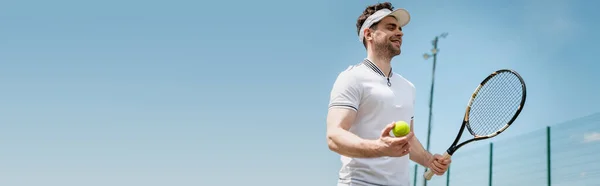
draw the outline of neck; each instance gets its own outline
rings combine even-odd
[[[391,70],[391,59],[390,57],[386,57],[386,55],[379,54],[371,50],[369,50],[367,55],[367,59],[368,59],[376,65],[385,75],[385,76],[389,76],[390,68]]]

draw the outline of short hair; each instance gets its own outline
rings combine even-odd
[[[366,7],[362,14],[358,17],[356,25],[357,29],[357,35],[360,35],[360,32],[363,30],[360,30],[363,24],[367,18],[379,10],[384,9],[388,9],[392,11],[393,11],[394,8],[390,2],[382,2],[384,3],[380,3],[368,6],[369,7]],[[370,27],[372,28],[376,27],[377,23],[375,24],[374,24]],[[363,41],[363,43],[366,47],[366,41]]]

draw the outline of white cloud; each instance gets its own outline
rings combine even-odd
[[[583,143],[588,143],[598,141],[600,141],[600,132],[592,132],[590,133],[585,133],[583,137],[584,139]]]

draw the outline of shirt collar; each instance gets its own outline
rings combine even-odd
[[[372,62],[368,59],[364,59],[363,64],[364,64],[372,70],[378,74],[384,77],[386,77],[385,75],[379,67],[378,67]],[[392,69],[390,66],[390,70],[388,74],[388,77],[391,77],[392,75]]]

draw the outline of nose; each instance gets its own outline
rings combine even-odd
[[[402,30],[398,30],[395,35],[399,37],[402,37],[404,35]]]

